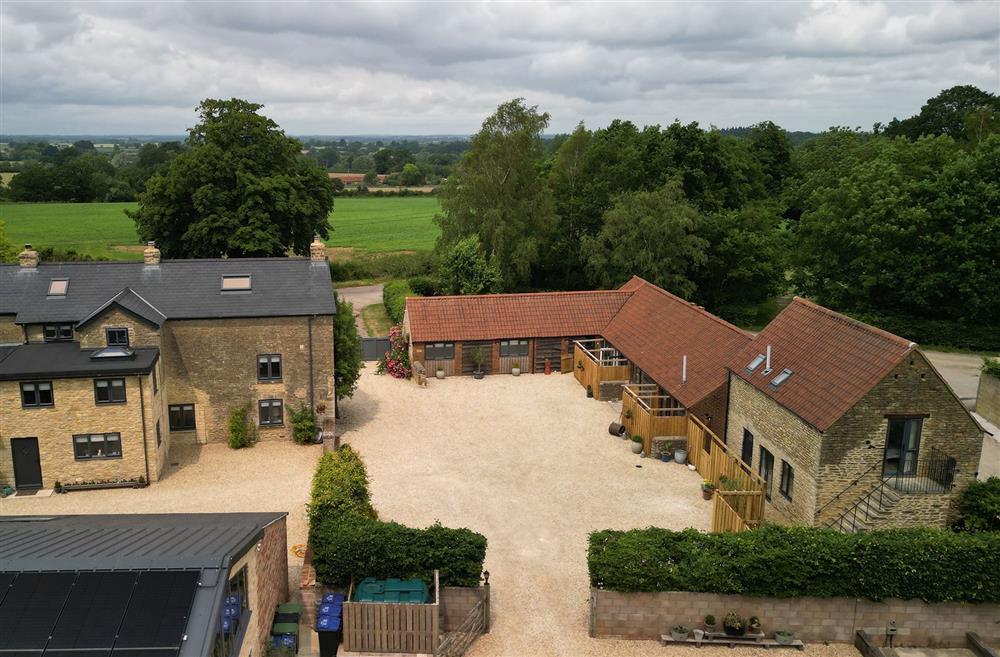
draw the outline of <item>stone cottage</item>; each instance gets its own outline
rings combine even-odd
[[[29,246],[21,253],[19,265],[0,265],[0,483],[26,489],[85,482],[156,481],[169,461],[170,449],[176,445],[226,441],[229,412],[246,405],[260,440],[289,439],[290,426],[286,419],[290,408],[327,403],[333,391],[333,317],[336,306],[323,244],[314,242],[310,258],[277,258],[161,260],[159,250],[151,242],[144,251],[144,262],[43,263]]]
[[[768,521],[834,527],[846,531],[913,525],[944,526],[951,518],[959,493],[975,478],[982,447],[982,429],[915,344],[797,297],[731,361],[726,435],[728,448],[764,479]]]

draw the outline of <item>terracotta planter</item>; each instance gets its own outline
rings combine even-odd
[[[703,488],[702,489],[703,498],[706,500],[711,500],[714,494],[714,489]]]

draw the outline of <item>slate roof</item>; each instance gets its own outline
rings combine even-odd
[[[567,337],[598,335],[629,297],[629,293],[618,290],[559,292],[429,297],[411,297],[405,302],[412,342],[425,342],[461,340],[490,340],[508,338]]]
[[[94,311],[87,317],[79,321],[78,327],[82,327],[92,320],[97,318],[108,308],[114,306],[119,308],[132,315],[137,317],[158,328],[166,321],[167,316],[129,287],[123,290]]]
[[[623,288],[633,290],[629,299],[601,333],[610,343],[685,406],[691,407],[727,381],[727,368],[732,359],[751,339],[750,334],[697,306],[637,277],[633,277]],[[687,355],[687,380],[682,384],[683,358]]]
[[[820,431],[825,431],[877,384],[916,347],[915,343],[847,317],[801,298],[797,297],[731,360],[730,367],[733,373]],[[772,349],[772,373],[763,376],[763,363],[752,374],[745,369],[757,354],[765,354],[768,344]],[[793,374],[777,388],[770,385],[775,376],[787,368]]]
[[[114,358],[91,358],[100,348],[81,348],[79,342],[51,342],[47,343],[30,343],[0,348],[0,380],[11,380],[41,378],[62,378],[89,377],[97,375],[125,375],[149,372],[159,357],[159,349],[154,347],[134,348],[132,357]]]
[[[303,258],[220,259],[164,260],[158,265],[146,265],[141,262],[40,263],[37,268],[24,268],[17,265],[0,265],[0,314],[14,314],[18,324],[49,322],[79,322],[110,302],[117,303],[127,310],[149,319],[162,315],[169,319],[190,319],[334,314],[336,306],[327,264]],[[221,278],[230,275],[250,275],[252,280],[252,292],[221,292]],[[69,282],[65,297],[48,297],[48,285],[53,278],[67,278]]]

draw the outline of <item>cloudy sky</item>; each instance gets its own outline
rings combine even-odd
[[[552,114],[551,132],[569,130],[580,120],[595,128],[619,116],[644,124],[683,120],[730,127],[770,119],[791,130],[819,130],[832,125],[864,126],[915,113],[925,99],[950,86],[969,83],[993,92],[1000,92],[1000,2],[811,2],[463,3],[107,2],[101,3],[0,0],[0,134],[177,134],[194,122],[194,106],[204,97],[240,97],[266,104],[265,112],[292,134],[461,134],[473,132],[498,103],[519,95]]]

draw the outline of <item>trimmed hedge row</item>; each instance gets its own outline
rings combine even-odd
[[[414,292],[410,287],[407,281],[403,280],[397,280],[386,283],[383,288],[383,303],[386,309],[388,315],[394,324],[398,325],[402,323],[405,309],[405,301],[407,296],[416,296]]]
[[[388,578],[420,578],[430,583],[435,569],[440,570],[440,584],[451,586],[475,586],[479,584],[487,545],[486,537],[467,529],[454,529],[435,524],[425,529],[410,528],[397,523],[379,521],[370,500],[366,467],[360,457],[350,446],[343,446],[337,452],[324,454],[313,477],[311,502],[308,507],[313,562],[319,581],[333,585],[347,585],[352,579],[357,581],[365,577]]]
[[[679,532],[656,528],[626,531],[598,531],[589,535],[588,566],[592,586],[623,592],[685,591],[781,598],[806,596],[819,597],[852,597],[879,600],[887,598],[918,599],[929,601],[1000,602],[1000,533],[960,534],[945,530],[903,529],[854,534],[804,527],[766,526],[756,530],[737,533],[705,534],[692,529]]]
[[[431,582],[435,568],[440,571],[441,586],[477,586],[480,582],[487,542],[485,537],[468,529],[454,529],[435,524],[425,529],[412,528],[393,522],[382,522],[353,514],[340,517],[323,517],[312,524],[310,533],[313,550],[313,562],[319,581],[330,584],[345,586],[352,580],[357,581],[364,577],[389,578],[418,578]]]
[[[888,314],[854,313],[847,313],[854,318],[905,338],[920,344],[943,345],[978,351],[1000,351],[1000,334],[995,325],[986,325],[968,324],[953,320],[927,319]]]

